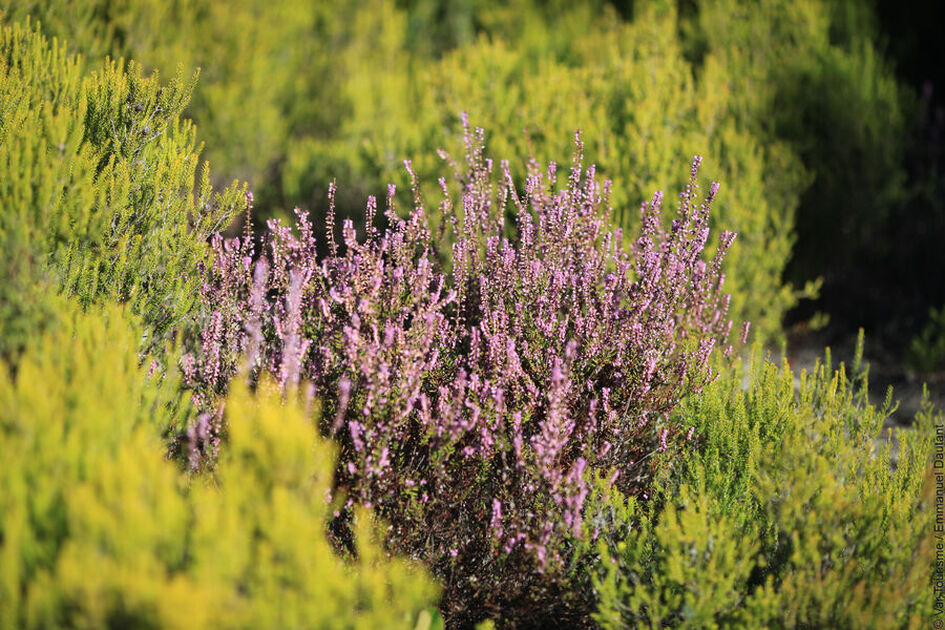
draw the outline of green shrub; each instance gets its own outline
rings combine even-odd
[[[337,178],[343,195],[336,200],[342,217],[359,216],[363,199],[393,181],[410,191],[402,160],[427,155],[414,165],[433,194],[438,176],[452,174],[435,156],[445,136],[451,153],[462,154],[456,119],[463,110],[492,134],[490,150],[523,163],[529,157],[566,163],[572,150],[567,132],[582,129],[590,155],[618,190],[616,224],[633,231],[640,225],[636,206],[656,189],[675,190],[686,184],[675,166],[698,152],[706,158],[705,174],[720,181],[740,183],[720,195],[718,225],[741,235],[727,262],[733,316],[752,320],[755,335],[777,338],[781,316],[796,300],[780,279],[792,247],[793,215],[803,179],[795,158],[775,143],[761,140],[737,125],[722,94],[696,83],[679,41],[675,1],[646,4],[628,23],[607,6],[542,6],[525,0],[507,8],[487,2],[468,7],[417,3],[403,8],[381,1],[350,7],[249,0],[171,4],[151,1],[129,5],[91,1],[73,4],[43,1],[8,6],[11,20],[32,14],[42,20],[44,31],[75,39],[73,46],[94,56],[123,55],[160,69],[203,67],[202,84],[187,112],[200,124],[218,172],[254,180],[263,213],[273,215],[294,204],[322,210],[329,180]],[[450,27],[431,40],[415,35],[439,14]]]
[[[346,106],[337,99],[344,76],[335,65],[338,54],[350,37],[345,16],[350,10],[336,2],[297,2],[293,0],[256,0],[169,2],[161,0],[81,0],[73,3],[56,0],[0,0],[0,12],[5,12],[7,21],[23,21],[29,16],[40,23],[43,33],[67,42],[70,51],[84,54],[87,67],[94,68],[107,57],[133,59],[149,71],[157,70],[166,75],[182,66],[188,74],[201,68],[202,86],[186,109],[186,115],[196,121],[207,144],[207,156],[221,178],[217,184],[237,179],[253,181],[260,197],[273,192],[269,185],[291,138],[299,134],[319,138],[337,127]]]
[[[940,309],[930,309],[927,321],[917,336],[912,339],[907,354],[907,362],[913,370],[926,373],[945,369],[945,306]]]
[[[291,146],[283,172],[283,185],[293,198],[320,205],[329,176],[318,164],[331,164],[344,190],[355,177],[352,198],[339,200],[339,206],[350,215],[365,193],[377,194],[384,182],[395,181],[403,191],[411,190],[401,162],[408,156],[427,187],[424,191],[429,199],[438,195],[437,177],[453,174],[435,155],[440,144],[452,155],[461,156],[464,150],[456,121],[459,112],[468,111],[471,121],[489,131],[489,152],[508,157],[512,164],[526,164],[529,157],[568,164],[572,139],[561,131],[581,129],[589,158],[597,163],[599,173],[614,180],[615,223],[631,233],[639,229],[638,205],[656,190],[679,190],[686,184],[676,165],[697,153],[705,157],[703,172],[713,180],[739,183],[721,191],[716,226],[740,234],[725,266],[734,319],[751,319],[754,333],[762,338],[778,337],[782,313],[795,302],[795,296],[780,280],[793,244],[793,214],[803,177],[796,159],[782,145],[767,145],[740,128],[722,95],[693,81],[693,68],[684,58],[677,34],[679,24],[673,2],[647,3],[630,22],[624,22],[608,7],[589,17],[580,9],[572,9],[574,22],[588,26],[565,45],[550,45],[539,53],[527,36],[491,34],[447,53],[439,61],[420,64],[407,55],[402,13],[358,13],[359,29],[379,34],[364,50],[353,49],[349,65],[352,112],[335,142],[299,141]],[[525,170],[517,165],[516,178],[523,179]]]
[[[797,239],[788,277],[798,283],[824,275],[827,306],[832,310],[843,308],[855,323],[862,319],[862,299],[869,296],[857,288],[875,283],[877,255],[886,249],[887,218],[904,196],[904,147],[908,132],[905,109],[909,97],[880,51],[869,4],[860,0],[838,3],[821,0],[703,0],[698,2],[697,23],[688,25],[687,47],[700,49],[700,75],[703,83],[724,90],[723,105],[763,147],[782,142],[801,160],[811,179],[793,189],[802,194],[796,221]]]
[[[363,199],[393,181],[410,190],[402,159],[432,156],[415,167],[431,187],[445,170],[432,155],[462,110],[491,132],[494,152],[514,158],[566,161],[570,150],[564,131],[581,128],[601,171],[615,180],[616,223],[632,231],[638,224],[634,207],[654,189],[672,190],[683,184],[672,166],[698,152],[706,158],[706,175],[739,185],[719,198],[719,225],[742,235],[727,261],[734,316],[752,320],[758,338],[778,338],[781,317],[798,299],[782,278],[790,260],[790,279],[799,285],[825,274],[834,310],[866,296],[850,292],[877,279],[876,263],[891,212],[903,198],[907,95],[881,54],[868,2],[831,3],[824,0],[660,0],[644,3],[580,3],[519,1],[446,3],[438,1],[342,3],[254,0],[175,2],[0,0],[9,20],[37,17],[46,33],[62,36],[96,63],[106,55],[136,59],[147,68],[203,67],[203,83],[186,112],[199,123],[217,174],[253,180],[264,219],[299,204],[311,210],[323,208],[328,182],[337,177],[343,196],[336,200],[342,216],[358,216]],[[447,149],[460,149],[461,140],[455,132]]]
[[[0,356],[15,354],[53,311],[46,307],[46,294],[60,289],[86,305],[105,299],[131,302],[152,333],[159,336],[185,318],[195,306],[197,266],[207,253],[206,239],[246,205],[243,190],[235,185],[221,195],[212,192],[206,167],[197,178],[198,150],[193,124],[179,119],[196,81],[180,74],[163,86],[156,76],[142,77],[134,65],[124,72],[120,63],[108,62],[90,74],[82,73],[82,59],[68,55],[64,46],[47,40],[29,25],[13,25],[0,31],[0,174],[0,264],[6,280],[0,290]]]
[[[0,366],[0,454],[4,472],[0,479],[0,628],[107,628],[412,627],[424,610],[435,604],[436,589],[429,578],[403,559],[388,560],[367,512],[357,514],[356,556],[339,559],[326,535],[335,448],[317,436],[300,405],[284,405],[273,387],[262,384],[255,396],[236,386],[226,404],[228,442],[213,476],[188,477],[162,455],[161,426],[182,422],[187,409],[181,406],[175,376],[150,366],[138,367],[138,334],[116,308],[80,315],[75,308],[63,314],[65,325],[30,344],[13,377],[7,364]]]
[[[699,397],[690,399],[676,415],[677,422],[691,425],[698,448],[675,467],[667,468],[648,505],[613,498],[610,526],[603,534],[599,621],[607,628],[625,624],[655,627],[837,627],[882,628],[917,627],[922,617],[932,611],[932,518],[929,477],[932,454],[932,425],[944,422],[926,403],[918,414],[915,429],[899,431],[898,458],[893,462],[890,442],[875,442],[888,408],[878,410],[868,403],[865,373],[849,379],[842,365],[835,372],[828,363],[796,376],[788,366],[778,368],[755,355],[748,369],[728,371]]]

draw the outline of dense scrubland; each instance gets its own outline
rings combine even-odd
[[[817,329],[838,340],[862,328],[917,379],[938,382],[945,367],[945,260],[938,242],[945,233],[942,84],[918,84],[918,49],[888,3],[766,0],[663,0],[637,3],[184,1],[0,2],[0,628],[451,627],[914,628],[936,619],[936,455],[944,417],[926,397],[895,443],[880,439],[897,395],[871,396],[862,330],[849,362],[825,356],[807,371],[772,357],[795,331]]]

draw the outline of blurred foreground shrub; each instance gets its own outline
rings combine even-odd
[[[188,476],[164,458],[160,428],[183,422],[176,379],[156,365],[138,367],[137,334],[117,309],[78,314],[73,308],[62,315],[63,327],[31,342],[13,377],[7,365],[0,365],[0,582],[0,628],[410,628],[435,602],[437,589],[421,570],[402,560],[388,560],[368,512],[357,512],[353,555],[341,560],[325,535],[331,508],[328,500],[336,449],[318,437],[299,405],[285,404],[271,385],[261,384],[255,397],[239,384],[226,401],[227,446],[213,475]]]
[[[606,534],[602,549],[599,622],[606,627],[752,628],[794,627],[914,628],[933,611],[932,571],[934,560],[931,462],[934,426],[945,421],[926,404],[918,414],[914,429],[898,431],[898,457],[894,458],[892,442],[876,440],[889,407],[878,410],[868,403],[866,377],[855,364],[852,378],[827,362],[797,376],[788,366],[779,368],[755,355],[746,370],[728,370],[697,397],[690,397],[674,412],[680,423],[691,423],[694,447],[681,452],[681,463],[665,468],[648,505],[614,494],[610,517],[598,525]]]

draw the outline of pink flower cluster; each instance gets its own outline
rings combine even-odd
[[[300,210],[295,231],[273,220],[258,258],[251,239],[215,240],[202,296],[209,311],[196,354],[186,358],[186,373],[199,403],[212,408],[214,397],[244,364],[252,380],[267,371],[287,388],[306,383],[322,402],[322,428],[342,446],[336,482],[350,500],[374,506],[390,524],[389,544],[426,561],[448,579],[446,589],[481,589],[483,606],[497,606],[515,596],[522,575],[552,574],[569,561],[570,540],[582,532],[590,476],[600,474],[630,493],[643,492],[650,454],[686,442],[686,434],[668,424],[665,416],[683,395],[700,389],[711,379],[710,352],[730,337],[720,261],[735,235],[723,233],[713,258],[705,260],[709,207],[719,187],[714,183],[706,199],[698,198],[696,157],[689,186],[680,196],[677,220],[664,226],[661,194],[642,207],[642,231],[632,244],[609,227],[609,182],[600,183],[593,167],[583,169],[580,135],[571,171],[561,178],[555,165],[530,164],[523,188],[516,188],[507,163],[496,166],[483,155],[484,133],[466,126],[468,172],[456,177],[462,193],[455,204],[447,181],[440,180],[444,199],[430,216],[412,170],[414,206],[401,216],[391,186],[383,216],[378,218],[376,199],[368,198],[363,232],[358,234],[351,220],[343,221],[340,244],[336,239],[333,186],[322,257],[312,223]],[[491,575],[518,574],[518,578],[487,585],[474,583],[487,564]],[[202,425],[194,435],[219,433]]]

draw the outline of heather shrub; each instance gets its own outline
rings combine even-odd
[[[354,528],[356,553],[342,560],[329,542],[326,529],[331,508],[327,501],[336,449],[317,435],[299,404],[284,404],[272,385],[261,383],[255,396],[238,384],[226,400],[227,444],[213,475],[186,475],[164,457],[160,428],[181,423],[185,415],[174,373],[148,361],[139,367],[138,332],[115,307],[79,315],[75,307],[63,314],[65,325],[31,342],[13,376],[9,364],[0,365],[0,452],[4,471],[0,478],[0,628],[105,628],[411,627],[435,602],[437,589],[425,574],[406,561],[387,558],[368,512],[359,510]]]
[[[868,403],[866,373],[855,364],[850,377],[843,365],[833,370],[828,353],[826,362],[799,374],[761,359],[757,351],[743,368],[725,371],[699,395],[687,398],[673,413],[677,423],[691,425],[694,448],[687,449],[657,477],[650,503],[612,493],[608,518],[601,523],[600,607],[596,619],[605,627],[820,627],[913,628],[933,609],[931,475],[933,424],[942,425],[943,417],[926,403],[917,415],[914,429],[899,431],[896,457],[891,441],[877,440],[892,397],[881,410]]]
[[[467,623],[489,616],[507,623],[584,622],[594,602],[587,584],[586,553],[578,553],[590,479],[601,476],[633,496],[648,484],[653,454],[681,438],[665,416],[685,393],[698,392],[713,376],[707,362],[715,344],[727,344],[731,322],[726,318],[727,296],[721,295],[721,259],[735,235],[723,232],[714,257],[703,261],[709,209],[719,185],[702,200],[698,195],[695,160],[671,230],[663,230],[660,194],[642,208],[642,233],[628,249],[620,232],[607,230],[609,183],[600,184],[592,167],[583,169],[580,141],[572,168],[559,175],[556,166],[532,163],[524,190],[516,189],[506,163],[498,167],[483,155],[483,132],[466,129],[467,171],[461,200],[442,196],[443,235],[431,231],[418,182],[414,180],[415,204],[405,219],[397,215],[394,187],[389,190],[384,231],[377,227],[377,202],[369,197],[363,235],[346,219],[337,243],[331,209],[326,227],[329,255],[319,261],[314,227],[301,211],[296,232],[273,220],[255,265],[253,239],[214,240],[215,263],[207,269],[203,300],[209,311],[201,326],[199,353],[183,357],[182,368],[197,403],[207,409],[204,439],[190,452],[193,461],[210,466],[225,424],[213,419],[214,398],[245,361],[251,381],[270,372],[284,388],[301,383],[325,403],[321,429],[342,445],[336,480],[348,503],[375,507],[390,522],[387,544],[429,564],[445,584],[443,611],[451,623]],[[436,242],[452,243],[449,259],[439,262]]]
[[[90,74],[81,72],[82,59],[67,54],[63,44],[47,40],[29,25],[14,24],[0,31],[0,174],[0,262],[5,280],[0,289],[0,355],[13,356],[56,310],[48,304],[47,294],[61,291],[88,305],[105,299],[130,302],[152,333],[159,336],[177,324],[193,310],[199,289],[194,267],[207,251],[205,240],[246,204],[243,192],[235,186],[220,195],[212,192],[206,167],[197,178],[198,150],[193,124],[179,119],[195,82],[181,75],[162,85],[157,76],[143,77],[133,65],[126,73],[119,63],[107,62]]]

